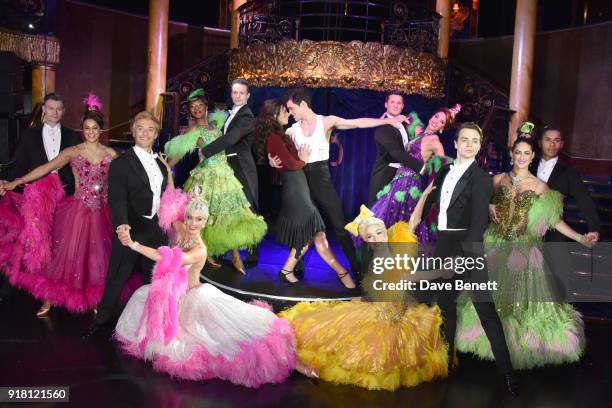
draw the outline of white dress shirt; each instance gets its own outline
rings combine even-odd
[[[232,121],[237,113],[244,105],[234,105],[232,109],[229,112],[230,114],[226,121],[224,125],[224,129],[223,133],[225,134],[231,121]],[[226,153],[226,157],[236,156],[238,154],[236,153]]]
[[[140,147],[138,146],[134,146],[134,151],[144,168],[148,177],[150,185],[150,188],[153,194],[152,210],[150,215],[143,215],[145,218],[152,219],[158,211],[160,206],[162,182],[163,182],[163,175],[156,161],[157,154],[153,153],[149,153]]]
[[[455,231],[460,231],[466,229],[455,229],[447,228],[447,211],[455,188],[459,180],[474,161],[474,159],[458,164],[452,164],[443,182],[440,194],[440,206],[438,218],[438,230]]]
[[[547,183],[554,168],[558,161],[558,156],[545,161],[542,157],[540,160],[537,171],[537,177],[544,182]]]
[[[229,125],[235,116],[236,114],[244,105],[238,105],[240,106],[234,105],[232,109],[229,112],[230,114],[226,121],[224,125],[224,133],[226,133]]]
[[[48,159],[50,161],[59,155],[61,143],[61,126],[59,123],[54,126],[51,126],[45,123],[43,126],[42,131],[44,149]]]
[[[407,150],[409,145],[409,137],[406,129],[402,123],[397,123],[393,125],[391,125],[398,129],[400,133],[402,138],[402,142],[405,150]],[[402,163],[389,163],[388,165],[389,167],[398,168],[402,167]],[[385,113],[382,118],[388,118],[393,117]]]

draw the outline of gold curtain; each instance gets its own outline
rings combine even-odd
[[[430,98],[440,98],[444,96],[445,74],[446,64],[435,55],[410,49],[376,43],[365,43],[358,41],[346,43],[330,41],[316,42],[308,40],[298,41],[287,40],[276,43],[259,44],[231,50],[229,76],[230,81],[239,78],[245,79],[255,86],[261,87],[268,86],[283,87],[304,86],[316,88],[321,87],[337,87],[349,89],[367,89],[379,91],[398,90],[407,94],[417,94]]]

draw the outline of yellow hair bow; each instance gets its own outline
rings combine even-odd
[[[374,217],[374,213],[368,209],[363,203],[360,207],[360,212],[358,216],[354,220],[346,225],[345,229],[350,232],[355,236],[359,236],[359,227],[360,223],[369,218]]]

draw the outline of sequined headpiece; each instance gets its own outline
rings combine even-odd
[[[359,235],[363,228],[365,228],[371,225],[380,225],[384,228],[386,228],[384,223],[381,219],[374,217],[374,215],[365,205],[361,205],[359,215],[350,223],[345,226],[345,229],[350,232],[355,236]]]
[[[185,209],[185,214],[195,211],[201,211],[206,219],[209,217],[209,211],[208,206],[206,202],[200,198],[194,198],[189,201]]]

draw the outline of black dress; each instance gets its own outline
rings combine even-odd
[[[267,152],[273,156],[278,156],[282,162],[283,168],[278,170],[282,173],[282,206],[277,221],[277,241],[286,245],[290,248],[296,248],[297,254],[311,240],[316,233],[325,230],[323,219],[311,199],[306,177],[302,169],[306,164],[298,158],[297,151],[293,144],[287,145],[279,134],[272,133],[267,140]]]

